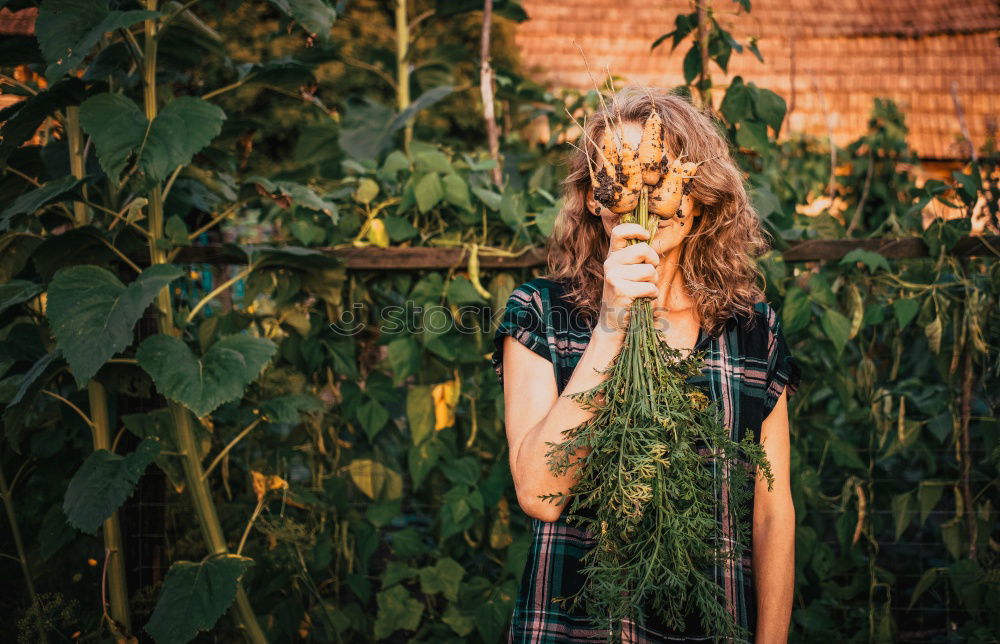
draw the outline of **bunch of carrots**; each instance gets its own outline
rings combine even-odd
[[[539,496],[558,504],[569,502],[565,518],[593,535],[597,543],[582,557],[586,582],[578,594],[558,599],[571,605],[584,600],[588,613],[604,623],[611,642],[620,638],[623,619],[646,625],[651,612],[670,629],[684,630],[687,615],[698,614],[707,633],[749,642],[752,635],[736,623],[726,606],[722,587],[713,578],[715,564],[740,559],[740,546],[748,536],[744,520],[752,495],[753,472],[760,466],[770,485],[774,480],[762,446],[748,432],[742,442],[732,441],[715,402],[689,380],[703,372],[704,354],[693,352],[684,359],[655,330],[650,297],[633,301],[625,342],[605,372],[609,375],[601,384],[570,396],[594,412],[593,418],[565,432],[562,443],[549,443],[548,465],[559,477],[578,464],[579,479],[568,492]],[[644,125],[640,147],[634,150],[610,122],[598,150],[601,167],[589,169],[597,201],[653,233],[658,218],[678,216],[681,200],[700,163],[669,159],[664,149],[663,122],[654,106]],[[717,492],[727,484],[734,529],[729,548],[719,528]],[[576,455],[581,447],[591,448],[582,462]]]

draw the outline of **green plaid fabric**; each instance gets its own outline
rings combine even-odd
[[[739,442],[748,430],[759,440],[761,424],[773,408],[785,387],[790,398],[800,383],[800,367],[791,354],[775,311],[764,301],[755,305],[753,318],[734,315],[722,332],[711,337],[702,329],[694,350],[705,350],[706,367],[700,376],[690,380],[718,402],[732,439]],[[585,580],[579,559],[594,545],[593,535],[560,519],[552,523],[531,519],[533,537],[511,619],[508,642],[539,644],[607,640],[608,632],[596,626],[580,605],[569,611],[551,599],[571,595],[580,589]],[[502,387],[503,383],[502,353],[504,337],[508,335],[552,363],[558,390],[561,394],[589,340],[591,328],[562,297],[563,284],[546,278],[535,278],[517,287],[510,296],[494,337],[493,366]],[[756,622],[756,602],[753,586],[750,544],[742,544],[742,562],[716,566],[714,577],[724,591],[726,603],[738,623],[754,633]],[[644,624],[625,623],[622,642],[708,641],[714,636],[703,631],[698,615],[689,615],[684,631],[671,630],[650,615]],[[719,486],[717,520],[725,538],[733,532],[726,488]]]

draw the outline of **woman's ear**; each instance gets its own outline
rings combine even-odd
[[[695,200],[691,195],[684,195],[682,198],[680,211],[683,215],[682,219],[686,219],[689,217],[696,217],[700,215],[702,211],[702,207],[700,203]]]
[[[600,217],[603,206],[595,199],[593,186],[587,189],[585,205],[590,214]]]

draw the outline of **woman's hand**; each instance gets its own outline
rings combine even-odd
[[[604,263],[604,287],[598,322],[598,327],[610,332],[623,335],[628,325],[628,312],[633,301],[638,298],[647,297],[654,297],[659,293],[656,284],[656,269],[660,260],[659,256],[645,240],[629,246],[628,239],[646,240],[650,239],[650,233],[637,223],[622,223],[611,229],[609,253]]]

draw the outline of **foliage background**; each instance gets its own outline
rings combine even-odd
[[[482,127],[478,50],[483,15],[480,3],[410,3],[403,31],[393,8],[371,0],[329,5],[291,1],[270,3],[199,2],[161,34],[154,56],[139,21],[105,32],[69,70],[58,67],[59,29],[37,27],[38,37],[5,46],[0,65],[26,100],[0,114],[2,284],[0,288],[0,401],[4,402],[3,494],[7,515],[0,600],[24,641],[139,637],[166,641],[255,639],[251,619],[267,641],[498,641],[503,637],[530,541],[530,525],[516,503],[507,463],[502,395],[488,361],[494,317],[513,288],[537,268],[481,270],[469,259],[449,269],[351,270],[319,248],[464,247],[467,257],[506,257],[544,241],[554,222],[571,112],[596,106],[597,94],[546,89],[523,77],[511,42],[514,23],[526,17],[515,2],[496,2],[492,46],[504,184],[494,185]],[[760,258],[767,275],[766,292],[804,369],[803,387],[791,403],[793,491],[798,519],[793,641],[993,641],[1000,629],[989,599],[997,590],[997,415],[1000,269],[994,258],[959,258],[952,248],[970,229],[968,219],[921,225],[920,209],[936,198],[968,209],[983,197],[995,218],[998,152],[990,144],[949,183],[913,181],[904,115],[889,101],[874,103],[868,133],[838,153],[852,163],[833,185],[857,221],[796,213],[796,207],[825,192],[832,173],[826,143],[782,131],[784,100],[740,76],[714,86],[712,73],[740,44],[709,19],[712,70],[701,67],[696,14],[682,16],[664,41],[686,48],[684,96],[725,90],[720,117],[776,248]],[[198,97],[201,118],[218,126],[204,135],[170,123],[167,138],[108,152],[125,138],[121,111],[90,96],[121,96],[155,115],[181,97]],[[928,257],[889,260],[870,245],[829,261],[789,262],[781,253],[797,240],[920,237]],[[197,395],[177,387],[187,355],[210,364],[214,346],[258,368],[225,369]],[[121,343],[99,336],[100,322],[79,315],[94,299],[118,297],[125,284],[144,294],[117,324]],[[139,5],[45,0],[42,10],[78,16],[80,36],[106,12],[138,11]],[[412,140],[400,118],[397,38],[409,43]],[[243,263],[224,268],[182,260],[208,242],[227,242]],[[59,134],[41,146],[20,146],[44,116],[56,119]],[[129,169],[145,153],[169,158],[165,173],[141,163],[119,183],[111,156]],[[125,570],[114,574],[113,520],[120,507]],[[548,141],[525,137],[525,125],[539,117],[548,122]],[[472,333],[437,330],[450,315],[470,323]],[[216,593],[188,574],[195,569],[219,582]],[[209,504],[217,514],[222,544],[210,536]],[[342,334],[349,311],[362,316],[355,333]],[[199,614],[176,596],[196,596],[207,608]],[[140,63],[143,52],[156,60],[156,80]],[[236,587],[247,589],[249,609],[241,609]]]

